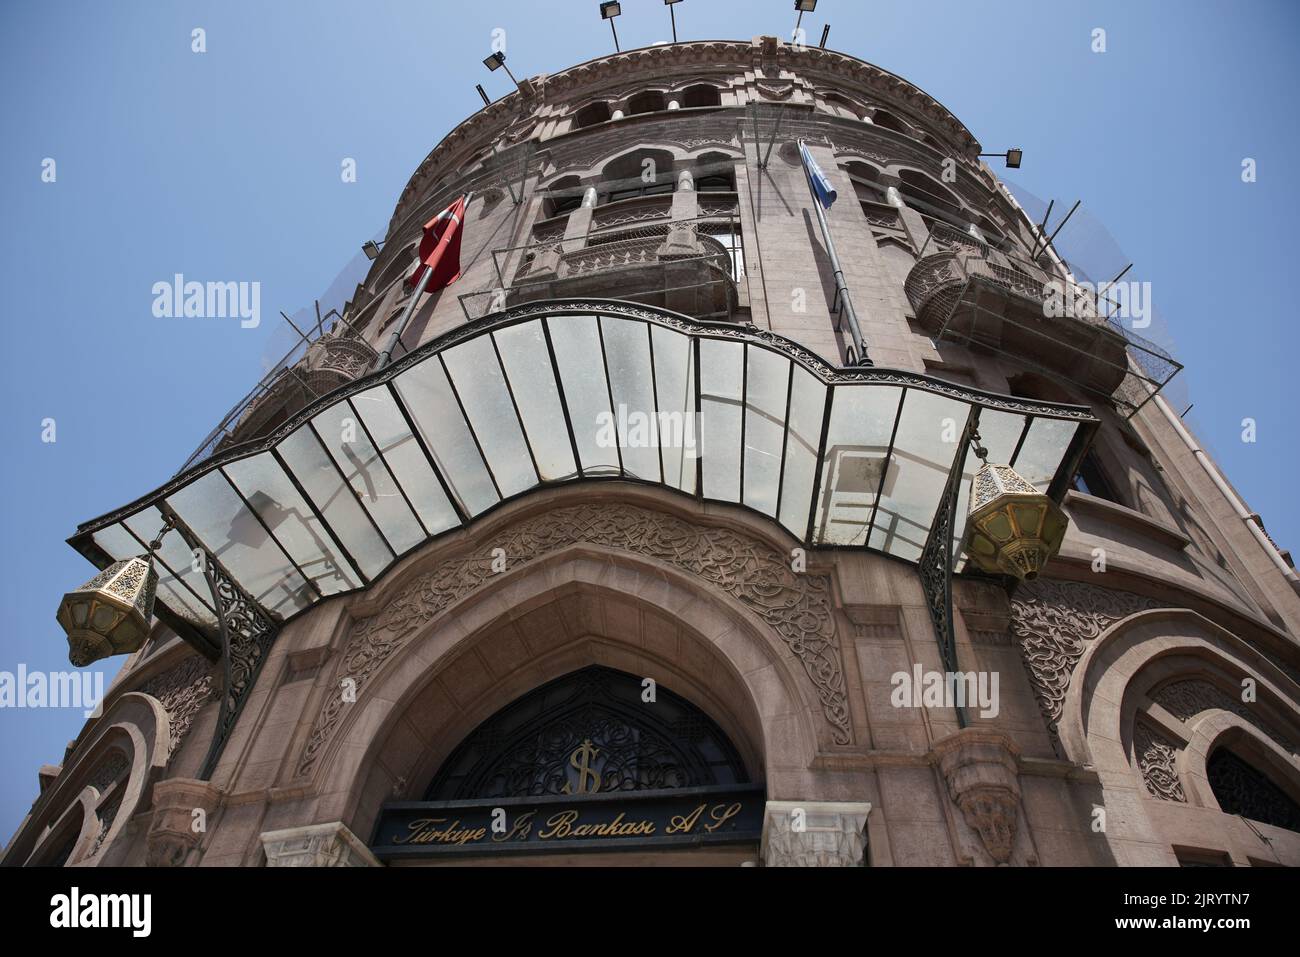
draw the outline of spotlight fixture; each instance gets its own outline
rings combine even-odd
[[[1021,167],[1023,154],[1023,150],[1018,148],[1012,148],[1004,153],[999,153],[977,154],[981,157],[1003,157],[1007,168],[1016,169]]]
[[[371,239],[363,243],[362,249],[368,260],[373,261],[379,256],[381,243],[377,243]]]
[[[669,6],[672,25],[673,44],[674,43],[678,42],[675,20],[675,13],[674,9],[676,4],[682,1],[680,0],[664,0],[664,4]]]
[[[506,58],[504,52],[500,51],[496,51],[483,60],[484,65],[491,71],[495,72],[497,69],[504,68],[512,81],[517,86],[518,82],[505,62]]]
[[[614,22],[614,18],[618,17],[621,13],[621,4],[615,0],[607,0],[609,1],[600,3],[600,13],[602,18],[609,21],[615,44],[616,52],[621,52]]]
[[[802,17],[805,12],[811,12],[815,11],[817,0],[795,0],[794,7],[798,13],[795,27],[792,36],[797,37],[800,28]]]

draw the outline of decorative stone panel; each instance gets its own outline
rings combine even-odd
[[[1176,769],[1179,749],[1175,743],[1143,721],[1139,720],[1134,724],[1134,754],[1147,790],[1155,797],[1165,800],[1186,803],[1186,796]]]
[[[845,681],[832,610],[830,580],[825,576],[793,573],[782,553],[755,539],[726,528],[700,526],[669,515],[627,504],[565,506],[520,522],[477,546],[470,555],[442,562],[387,601],[380,612],[357,622],[345,647],[334,687],[351,678],[359,696],[384,663],[424,626],[491,579],[493,550],[537,558],[578,543],[608,546],[663,561],[693,575],[738,600],[769,625],[801,663],[816,690],[835,743],[846,744],[851,740]],[[347,705],[338,694],[330,696],[317,715],[297,773],[308,774],[337,728]]]
[[[1057,744],[1057,728],[1073,671],[1089,642],[1095,639],[1114,623],[1137,612],[1160,606],[1154,600],[1128,592],[1101,588],[1092,584],[1041,579],[1019,585],[1011,600],[1011,630],[1020,645],[1026,671],[1053,740]]]
[[[833,802],[767,801],[761,846],[761,857],[766,867],[796,866],[855,867],[864,866],[867,845],[866,822],[872,804],[852,802]]]
[[[147,837],[147,863],[155,867],[184,865],[191,851],[197,847],[205,831],[196,825],[199,819],[205,820],[217,809],[222,791],[210,782],[185,778],[174,778],[156,783],[153,788],[154,813]],[[202,815],[196,815],[195,811],[202,811]]]
[[[1020,798],[1018,771],[1019,749],[1011,738],[999,732],[967,727],[936,743],[934,751],[948,788],[949,797],[961,811],[966,822],[979,836],[985,849],[998,865],[1009,863],[1017,835]]]
[[[266,855],[268,867],[375,867],[382,866],[365,845],[341,822],[326,823],[262,833],[261,839]]]

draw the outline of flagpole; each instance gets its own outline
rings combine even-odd
[[[867,347],[862,335],[841,266],[837,254],[821,201],[816,192],[807,164],[801,155],[800,164],[804,170],[809,189],[813,207],[816,213],[826,249],[832,266],[836,287],[836,300],[842,304],[847,320],[856,360],[850,364],[869,366],[875,365],[867,354]],[[803,139],[799,139],[797,144],[804,149]]]
[[[409,300],[400,318],[371,371],[377,371],[387,366],[392,360],[392,353],[396,348],[412,317],[422,293],[430,278],[434,267],[426,264],[421,273]],[[475,192],[471,191],[465,195],[463,208],[466,219],[468,214],[468,206]],[[451,230],[447,230],[440,241],[440,245],[445,244],[450,238]],[[459,227],[464,228],[463,221]]]

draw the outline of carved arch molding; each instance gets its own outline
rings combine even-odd
[[[484,586],[491,578],[494,549],[533,560],[573,545],[585,544],[609,547],[664,562],[700,578],[736,599],[767,624],[798,659],[815,688],[836,745],[852,743],[843,668],[832,607],[830,577],[792,571],[784,554],[757,539],[728,528],[700,526],[667,514],[628,504],[564,506],[522,521],[496,534],[465,556],[446,561],[412,581],[375,614],[356,622],[346,643],[333,687],[351,678],[359,695],[388,660],[412,639],[421,627],[442,616],[449,607]],[[310,773],[336,732],[349,705],[336,693],[326,699],[314,722],[298,768],[298,775]]]

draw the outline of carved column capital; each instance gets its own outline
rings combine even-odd
[[[761,845],[761,856],[765,866],[829,866],[850,867],[863,866],[867,844],[866,823],[872,804],[854,802],[782,801],[767,801]]]
[[[262,833],[260,837],[267,857],[267,867],[378,867],[382,865],[366,846],[342,822],[330,822]]]
[[[150,867],[164,867],[184,866],[192,851],[197,847],[204,832],[203,822],[218,806],[222,793],[220,788],[208,781],[185,778],[173,778],[156,783],[152,790],[153,814],[147,838],[147,861]]]
[[[999,864],[1008,864],[1014,847],[1017,832],[1020,795],[1018,776],[1019,748],[1011,738],[1000,732],[976,728],[965,728],[936,743],[933,752],[947,784],[950,799],[961,811],[966,822],[979,836],[988,854]]]

